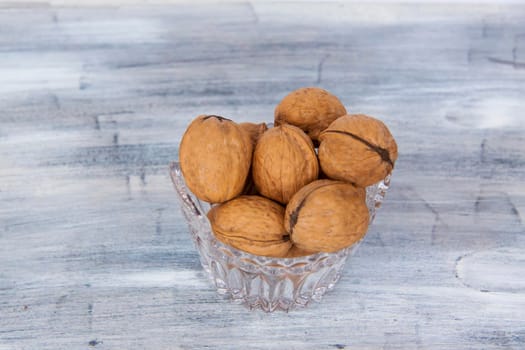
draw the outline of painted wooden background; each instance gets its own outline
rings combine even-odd
[[[525,349],[525,341],[525,137],[525,5],[366,5],[311,1],[307,3],[246,2],[217,5],[117,6],[81,8],[50,6],[43,2],[0,3],[0,350],[9,349],[419,349]],[[178,142],[187,123],[199,113],[221,114],[239,121],[271,121],[275,104],[288,92],[301,86],[322,86],[339,96],[351,112],[364,112],[385,120],[398,140],[400,154],[389,195],[363,245],[347,266],[339,285],[318,304],[288,314],[253,312],[221,300],[206,279],[178,208],[167,170],[169,161],[177,159]]]

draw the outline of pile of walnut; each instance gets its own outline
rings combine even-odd
[[[349,114],[338,98],[323,89],[309,87],[296,90],[285,97],[275,109],[275,127],[268,128],[266,124],[238,123],[217,115],[200,115],[189,125],[181,141],[179,155],[181,169],[188,187],[198,198],[213,204],[208,214],[212,229],[217,239],[238,249],[257,255],[276,257],[296,257],[321,252],[334,252],[353,244],[365,235],[369,222],[369,213],[365,200],[365,187],[378,182],[391,172],[397,157],[397,144],[385,124],[374,118],[360,114]]]

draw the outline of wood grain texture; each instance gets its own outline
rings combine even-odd
[[[374,5],[310,2],[306,4],[254,2],[225,4],[70,8],[32,4],[0,6],[0,349],[236,349],[521,349],[525,347],[525,230],[523,220],[525,209],[525,5]],[[252,312],[222,300],[207,282],[179,210],[168,175],[168,162],[177,159],[178,142],[188,122],[201,113],[216,113],[241,121],[272,121],[274,107],[291,89],[318,84],[339,96],[350,112],[369,113],[385,121],[398,141],[400,155],[386,202],[359,251],[349,262],[340,283],[321,302],[288,314]]]

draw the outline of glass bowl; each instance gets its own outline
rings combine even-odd
[[[200,200],[187,188],[178,162],[172,162],[170,166],[170,174],[194,243],[199,253],[201,264],[219,293],[234,302],[242,304],[251,309],[259,308],[267,313],[277,310],[287,311],[306,306],[312,301],[319,302],[324,294],[333,288],[340,277],[347,258],[356,251],[361,241],[334,253],[319,253],[303,257],[287,258],[275,258],[259,256],[244,252],[222,243],[214,237],[206,214],[210,207],[209,203]],[[367,196],[366,200],[370,215],[370,223],[374,220],[376,210],[380,207],[389,186],[390,174],[384,180],[366,188]]]

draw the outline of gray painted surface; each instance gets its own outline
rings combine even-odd
[[[89,8],[60,8],[38,3],[0,5],[0,349],[165,349],[224,348],[327,349],[525,349],[525,231],[522,217],[525,210],[525,5],[370,5],[327,3],[252,3]],[[222,300],[207,281],[178,208],[167,172],[168,161],[177,159],[178,142],[187,123],[199,113],[223,114],[239,121],[272,121],[273,108],[289,90],[312,85],[322,86],[339,96],[351,112],[364,112],[385,120],[398,140],[400,155],[387,199],[359,252],[351,259],[339,284],[318,304],[288,314],[253,312]]]

